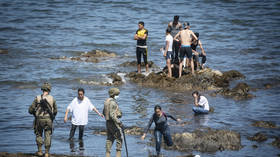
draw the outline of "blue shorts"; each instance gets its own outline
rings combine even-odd
[[[199,107],[193,107],[193,111],[197,114],[206,114],[210,111],[203,109],[205,108]]]
[[[172,60],[174,56],[174,55],[173,51],[167,51],[166,57],[166,61],[168,59]]]

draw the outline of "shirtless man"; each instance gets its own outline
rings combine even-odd
[[[186,22],[184,24],[184,30],[180,31],[174,38],[174,40],[178,41],[181,41],[180,56],[179,73],[179,79],[181,76],[182,72],[182,68],[183,62],[185,55],[187,56],[187,60],[192,63],[191,64],[192,73],[194,76],[194,66],[192,56],[192,48],[191,50],[192,39],[198,40],[196,36],[193,32],[194,31],[189,30],[189,24],[190,23]],[[180,40],[179,39],[180,36]]]

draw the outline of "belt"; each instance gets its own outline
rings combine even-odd
[[[138,45],[135,47],[143,48],[147,48],[147,46],[142,46]]]

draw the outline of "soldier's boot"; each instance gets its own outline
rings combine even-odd
[[[43,157],[42,146],[38,146],[38,152],[37,150],[36,155],[41,157],[42,155]]]
[[[106,152],[106,156],[104,157],[110,157],[110,152]]]
[[[49,150],[47,147],[45,151],[45,156],[43,157],[50,157]]]
[[[116,151],[116,157],[121,157],[121,151]]]

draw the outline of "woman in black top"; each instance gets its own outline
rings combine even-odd
[[[154,137],[155,135],[156,141],[156,147],[157,155],[161,154],[160,153],[160,149],[162,136],[163,135],[165,143],[168,145],[166,146],[172,146],[173,144],[172,137],[171,139],[170,131],[169,127],[167,123],[167,117],[168,117],[176,121],[182,121],[179,119],[177,119],[172,116],[169,114],[162,112],[161,107],[158,105],[157,104],[154,108],[154,113],[149,122],[142,137],[141,138],[143,141],[146,136],[147,133],[153,122],[155,122]]]

